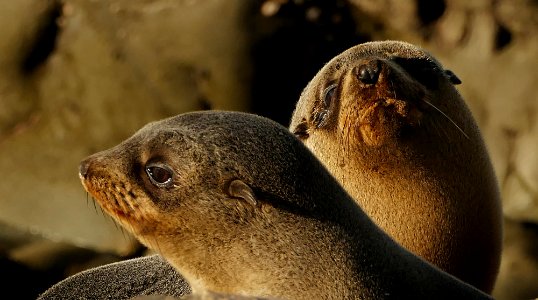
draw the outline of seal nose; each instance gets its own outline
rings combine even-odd
[[[353,72],[358,79],[365,84],[374,84],[378,81],[379,75],[381,71],[381,61],[378,59],[374,59],[353,68]]]
[[[88,172],[90,163],[88,159],[86,159],[82,161],[79,166],[79,176],[82,178],[86,178],[86,176]]]

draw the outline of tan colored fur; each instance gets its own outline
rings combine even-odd
[[[132,137],[116,147],[89,157],[81,163],[81,178],[84,185],[104,209],[148,246],[158,251],[187,279],[196,294],[207,290],[220,293],[291,299],[378,299],[392,296],[396,298],[483,299],[488,297],[472,287],[437,269],[400,247],[372,222],[301,142],[292,136],[287,129],[270,120],[248,114],[220,112],[202,112],[186,114],[147,125]],[[174,175],[171,185],[159,188],[149,181],[143,167],[156,160],[170,167]],[[230,183],[239,180],[243,183],[235,185],[230,196]]]
[[[362,44],[343,52],[324,66],[303,91],[291,121],[290,131],[300,131],[304,143],[322,162],[371,218],[392,237],[406,248],[459,278],[487,292],[491,292],[499,268],[502,236],[501,204],[495,175],[480,133],[471,113],[438,62],[426,52],[410,44],[400,42],[388,41]],[[325,125],[317,129],[313,117],[322,107],[323,90],[335,82],[339,85]],[[380,60],[382,68],[377,83],[369,85],[363,83],[353,74],[354,69],[373,60]],[[447,115],[460,129],[444,116],[424,101],[430,102]],[[408,72],[415,72],[430,84],[425,84]]]

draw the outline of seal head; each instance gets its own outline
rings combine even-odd
[[[321,234],[314,231],[297,232],[290,230],[291,223],[282,221],[286,215],[305,214],[324,220],[330,217],[331,205],[321,199],[328,191],[319,190],[319,196],[313,197],[309,185],[322,187],[326,180],[333,180],[312,156],[303,156],[304,146],[284,128],[265,125],[269,120],[230,113],[193,113],[149,124],[129,139],[114,148],[92,155],[80,164],[80,177],[85,188],[110,215],[146,245],[162,254],[188,281],[195,293],[208,289],[224,293],[242,293],[256,291],[255,295],[280,295],[281,291],[268,290],[268,281],[277,286],[288,277],[294,272],[308,274],[310,279],[318,283],[332,281],[330,277],[304,269],[317,262],[318,256],[302,256],[303,252],[311,251],[306,243]],[[300,175],[312,162],[320,175],[303,182]],[[302,245],[291,257],[285,255],[290,251],[288,242],[303,237]],[[291,266],[286,265],[294,255],[297,261]],[[317,285],[310,281],[304,287]]]

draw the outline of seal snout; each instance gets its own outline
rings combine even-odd
[[[91,161],[88,159],[84,159],[79,165],[79,177],[82,179],[86,179]]]
[[[84,188],[87,192],[89,192],[88,187],[89,189],[89,179],[91,176],[91,172],[92,161],[91,157],[88,157],[83,160],[80,163],[78,168],[79,178]]]
[[[364,84],[373,84],[377,83],[382,67],[382,62],[378,59],[373,59],[354,67],[352,71],[355,76]]]

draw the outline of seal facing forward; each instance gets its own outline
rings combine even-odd
[[[194,293],[210,292],[287,299],[377,299],[391,297],[488,299],[487,295],[432,266],[398,245],[371,221],[306,147],[285,128],[270,120],[249,114],[225,112],[200,112],[186,114],[149,124],[118,146],[88,157],[80,164],[80,177],[85,188],[110,215],[145,244],[162,254],[188,281]]]
[[[324,164],[375,223],[406,248],[446,271],[488,293],[492,290],[499,267],[502,241],[502,213],[496,177],[480,133],[471,113],[453,85],[461,82],[452,72],[444,69],[430,54],[411,44],[394,41],[362,43],[335,57],[323,67],[307,86],[300,97],[289,127]]]

